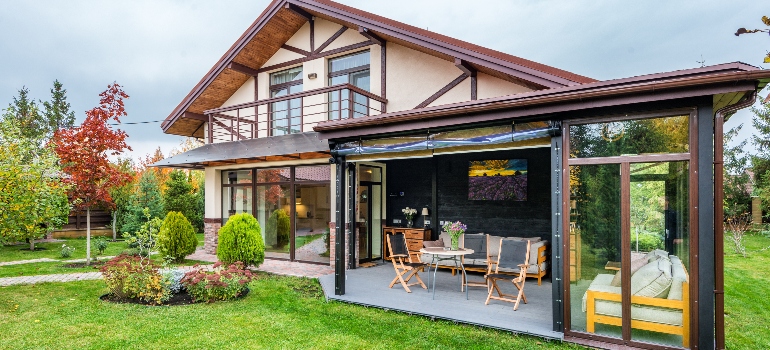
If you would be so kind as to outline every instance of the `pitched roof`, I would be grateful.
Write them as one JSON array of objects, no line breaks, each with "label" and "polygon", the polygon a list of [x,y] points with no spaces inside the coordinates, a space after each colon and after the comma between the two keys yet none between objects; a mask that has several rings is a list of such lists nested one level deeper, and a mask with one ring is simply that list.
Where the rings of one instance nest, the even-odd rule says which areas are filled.
[{"label": "pitched roof", "polygon": [[432,32],[327,0],[273,0],[257,19],[218,61],[172,112],[161,125],[164,132],[186,136],[203,136],[202,126],[206,119],[199,117],[205,110],[221,106],[250,76],[227,67],[233,62],[252,68],[259,68],[308,20],[286,6],[293,6],[314,16],[330,20],[351,28],[363,27],[388,41],[392,41],[426,53],[450,60],[456,58],[467,60],[482,72],[500,77],[504,77],[542,88],[565,86],[595,82],[589,78]]}]

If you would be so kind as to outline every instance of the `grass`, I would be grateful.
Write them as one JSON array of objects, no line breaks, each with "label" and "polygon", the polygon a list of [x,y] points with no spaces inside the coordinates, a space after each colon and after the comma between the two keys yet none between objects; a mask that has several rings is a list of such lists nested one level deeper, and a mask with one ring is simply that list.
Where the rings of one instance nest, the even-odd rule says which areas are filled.
[{"label": "grass", "polygon": [[768,297],[768,286],[770,286],[770,249],[762,251],[763,248],[770,247],[770,239],[760,235],[748,235],[745,240],[748,256],[744,258],[733,252],[731,243],[725,239],[725,303],[726,345],[727,349],[770,349],[770,301]]},{"label": "grass", "polygon": [[[317,239],[321,239],[323,236],[323,234],[311,234],[313,235],[297,236],[295,238],[295,242],[296,250],[307,244]],[[289,252],[290,246],[288,243],[284,248],[280,249],[276,249],[272,247],[266,247],[266,251],[270,252],[287,253]]]},{"label": "grass", "polygon": [[304,278],[264,275],[250,284],[251,293],[238,301],[170,307],[156,307],[102,302],[97,298],[107,291],[102,281],[93,281],[17,286],[0,288],[0,327],[3,331],[0,348],[7,349],[55,348],[60,349],[104,349],[109,348],[132,349],[278,349],[384,349],[408,347],[437,349],[461,348],[466,349],[579,349],[576,345],[511,334],[506,332],[455,324],[445,321],[432,321],[428,318],[335,302],[324,302],[318,281]]},{"label": "grass", "polygon": [[[0,246],[0,262],[37,259],[42,258],[48,258],[61,260],[82,259],[86,257],[86,238],[76,238],[74,239],[64,239],[63,242],[41,243],[35,243],[36,248],[44,248],[43,250],[29,251],[29,245],[25,243],[18,245]],[[118,254],[126,248],[125,242],[109,242],[108,246],[103,255],[109,256]],[[61,258],[60,255],[62,244],[75,248],[75,250],[69,258]],[[95,257],[96,250],[92,237],[91,248],[91,254]]]}]

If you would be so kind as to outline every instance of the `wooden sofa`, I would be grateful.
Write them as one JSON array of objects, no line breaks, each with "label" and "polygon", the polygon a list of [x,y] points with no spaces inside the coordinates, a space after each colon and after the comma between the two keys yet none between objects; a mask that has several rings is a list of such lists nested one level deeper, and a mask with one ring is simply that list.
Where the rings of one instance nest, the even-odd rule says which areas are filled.
[{"label": "wooden sofa", "polygon": [[[666,288],[664,284],[656,287],[662,290],[655,297],[647,296],[640,296],[641,292],[638,273],[646,267],[651,268],[656,266],[644,266],[632,275],[631,319],[631,328],[636,329],[670,334],[681,335],[683,339],[682,346],[689,349],[690,308],[689,287],[689,277],[685,268],[677,256],[668,256],[669,265],[659,259],[651,259],[647,265],[656,264],[661,271],[670,266],[671,276],[670,286]],[[595,333],[595,327],[596,323],[618,326],[622,326],[622,316],[621,287],[611,285],[615,275],[611,274],[599,274],[592,282],[585,294],[583,300],[583,310],[586,314],[586,332]],[[654,283],[659,283],[660,279],[665,279],[665,273],[661,273]]]},{"label": "wooden sofa", "polygon": [[[475,253],[469,256],[465,256],[461,259],[466,271],[473,271],[477,272],[488,273],[497,259],[501,239],[526,239],[518,237],[504,237],[481,234],[465,234],[460,237],[460,247],[466,247],[466,237],[479,238],[484,243],[474,242],[471,241],[479,241],[469,239],[467,248],[474,249]],[[542,279],[545,275],[548,268],[548,253],[549,243],[546,239],[532,243],[530,254],[529,262],[530,267],[527,271],[527,277],[533,278],[537,278],[539,286],[542,282]],[[453,275],[457,273],[458,268],[450,261],[439,263],[438,267],[443,268],[450,269]],[[438,238],[442,240],[445,247],[451,247],[451,239],[447,233],[442,232]],[[431,263],[431,257],[428,253],[420,256],[420,261],[427,263]],[[513,270],[502,270],[499,272],[514,275],[519,273],[518,269]]]}]

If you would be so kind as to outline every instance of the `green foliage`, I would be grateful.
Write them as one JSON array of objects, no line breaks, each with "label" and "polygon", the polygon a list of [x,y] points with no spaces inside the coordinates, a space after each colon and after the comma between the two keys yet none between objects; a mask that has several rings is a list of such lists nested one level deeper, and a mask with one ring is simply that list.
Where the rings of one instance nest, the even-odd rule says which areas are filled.
[{"label": "green foliage", "polygon": [[225,225],[219,230],[218,237],[217,256],[219,260],[225,263],[230,264],[240,261],[247,265],[259,266],[264,260],[264,243],[261,234],[261,228],[259,223],[251,214],[245,213],[241,213],[230,217]]},{"label": "green foliage", "polygon": [[170,291],[163,282],[163,276],[159,273],[158,266],[151,262],[144,262],[139,256],[133,256],[121,255],[110,260],[103,266],[100,269],[107,286],[115,297],[125,300],[130,299],[139,299],[149,303],[160,304],[165,301],[170,297]]},{"label": "green foliage", "polygon": [[28,140],[36,140],[41,141],[48,134],[47,123],[43,120],[38,106],[34,99],[29,96],[29,91],[26,87],[22,87],[18,92],[18,97],[13,97],[13,102],[9,104],[2,118],[4,122],[9,121],[15,123],[19,128],[21,137]]},{"label": "green foliage", "polygon": [[726,217],[730,217],[749,212],[751,208],[751,195],[749,188],[751,180],[746,170],[749,161],[748,157],[744,151],[748,140],[744,140],[733,146],[728,146],[731,142],[738,134],[744,125],[741,124],[732,128],[724,134],[724,199],[723,203],[724,213]]},{"label": "green foliage", "polygon": [[131,196],[130,203],[127,208],[121,228],[122,232],[132,233],[138,231],[145,220],[144,208],[148,210],[150,217],[159,218],[164,217],[163,203],[161,197],[160,186],[156,174],[152,171],[145,171],[141,176],[138,183]]},{"label": "green foliage", "polygon": [[56,130],[64,128],[73,128],[75,121],[75,112],[70,110],[71,106],[67,101],[66,93],[67,91],[59,81],[55,80],[53,84],[53,88],[50,90],[51,94],[51,101],[43,102],[44,109],[43,114],[48,129],[51,133]]},{"label": "green foliage", "polygon": [[97,255],[102,255],[108,247],[108,242],[106,238],[102,236],[98,237],[94,240],[95,249],[96,248],[97,250]]},{"label": "green foliage", "polygon": [[61,258],[70,258],[75,250],[75,248],[73,247],[68,246],[65,244],[64,244],[61,246],[60,255]]},{"label": "green foliage", "polygon": [[0,186],[0,241],[11,242],[29,240],[34,249],[34,239],[40,238],[50,231],[60,228],[66,224],[70,209],[67,197],[67,187],[59,177],[58,159],[50,147],[40,148],[37,140],[24,137],[20,127],[14,119],[4,119],[0,124]]},{"label": "green foliage", "polygon": [[758,152],[751,159],[752,166],[754,174],[754,194],[761,199],[763,212],[770,212],[770,103],[764,103],[758,108],[753,106],[751,110],[754,115],[752,123],[757,132],[756,134],[752,135],[752,144],[756,147]]},{"label": "green foliage", "polygon": [[162,256],[169,256],[173,258],[177,261],[181,261],[188,255],[194,253],[198,242],[194,230],[192,226],[185,216],[178,212],[172,211],[165,216],[158,235],[158,249]]},{"label": "green foliage", "polygon": [[188,292],[196,302],[212,302],[218,300],[231,300],[241,295],[245,292],[247,285],[252,279],[252,272],[244,268],[244,263],[238,262],[225,266],[218,262],[213,267],[213,271],[206,271],[199,269],[189,272],[182,278],[181,282],[186,288]]},{"label": "green foliage", "polygon": [[638,241],[638,252],[648,252],[657,249],[664,249],[664,243],[661,235],[656,233],[648,232],[641,232],[637,235],[632,233],[631,237],[631,241],[632,249],[636,249],[636,244]]},{"label": "green foliage", "polygon": [[203,232],[204,228],[205,200],[205,178],[202,172],[198,171],[193,171],[193,178],[196,179],[197,174],[197,180],[198,188],[195,193],[195,197],[196,203],[193,218],[190,218],[191,223],[196,230],[196,232]]},{"label": "green foliage", "polygon": [[277,209],[269,216],[266,228],[266,235],[269,237],[276,237],[276,243],[274,248],[278,249],[282,249],[289,243],[290,225],[290,218],[284,209]]},{"label": "green foliage", "polygon": [[147,259],[156,248],[157,244],[157,238],[162,222],[161,218],[151,216],[148,208],[144,208],[143,213],[145,218],[145,222],[141,226],[133,235],[126,233],[123,235],[129,247],[137,249],[140,257]]},{"label": "green foliage", "polygon": [[197,219],[198,212],[197,211],[198,199],[195,194],[193,186],[188,179],[187,174],[180,170],[174,170],[169,175],[168,179],[165,183],[166,189],[163,195],[163,200],[164,210],[168,213],[173,211],[180,213],[190,221]]},{"label": "green foliage", "polygon": [[[126,220],[126,216],[129,211],[132,199],[133,192],[135,185],[134,181],[132,180],[120,186],[114,187],[109,189],[109,193],[113,200],[115,207],[112,213],[112,227],[114,236],[117,236],[117,232],[134,232],[122,230]],[[120,170],[125,173],[130,174],[131,179],[135,179],[135,172],[133,169],[133,160],[129,157],[124,158],[118,158],[115,163]]]}]

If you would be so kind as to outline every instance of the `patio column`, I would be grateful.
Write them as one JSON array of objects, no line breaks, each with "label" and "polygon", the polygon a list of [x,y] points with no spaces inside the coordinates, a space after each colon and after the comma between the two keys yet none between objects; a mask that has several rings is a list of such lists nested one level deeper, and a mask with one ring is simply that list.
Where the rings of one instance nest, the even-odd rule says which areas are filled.
[{"label": "patio column", "polygon": [[561,258],[568,247],[563,245],[563,220],[562,209],[564,206],[562,191],[562,179],[569,176],[568,169],[562,167],[563,160],[562,141],[562,136],[554,134],[551,139],[551,212],[552,232],[551,255],[552,302],[553,324],[553,331],[558,332],[564,332],[564,290],[563,286],[564,270]]},{"label": "patio column", "polygon": [[697,316],[692,321],[697,321],[697,344],[704,348],[711,347],[715,340],[714,306],[715,268],[713,257],[714,253],[714,173],[713,165],[714,161],[714,114],[711,105],[698,106],[697,130],[698,140],[697,196],[696,200],[698,220],[697,245],[698,250],[694,260],[697,264],[697,275],[693,277],[697,280],[697,294],[698,298],[694,307]]},{"label": "patio column", "polygon": [[345,207],[344,196],[345,190],[346,164],[344,156],[336,156],[333,158],[336,169],[336,179],[335,196],[336,200],[335,217],[335,240],[334,244],[335,250],[335,295],[345,295],[345,272],[346,268],[345,259]]}]

